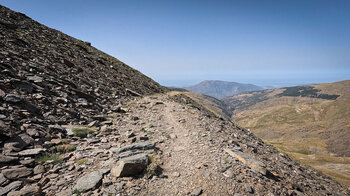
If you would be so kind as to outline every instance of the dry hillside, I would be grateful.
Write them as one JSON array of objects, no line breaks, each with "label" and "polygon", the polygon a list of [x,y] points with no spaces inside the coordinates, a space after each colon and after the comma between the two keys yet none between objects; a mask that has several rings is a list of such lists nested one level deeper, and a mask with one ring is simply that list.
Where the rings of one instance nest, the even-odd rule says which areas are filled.
[{"label": "dry hillside", "polygon": [[241,126],[251,129],[256,135],[273,144],[281,150],[290,154],[299,160],[321,170],[339,180],[350,185],[350,120],[350,80],[335,83],[323,84],[308,86],[294,87],[245,93],[236,96],[225,98],[224,102],[230,106],[230,111],[233,111],[232,119]]}]

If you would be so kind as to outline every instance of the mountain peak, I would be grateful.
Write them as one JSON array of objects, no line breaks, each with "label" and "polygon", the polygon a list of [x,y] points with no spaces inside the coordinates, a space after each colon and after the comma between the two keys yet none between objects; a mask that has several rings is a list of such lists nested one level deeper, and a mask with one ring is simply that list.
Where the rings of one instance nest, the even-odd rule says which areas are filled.
[{"label": "mountain peak", "polygon": [[216,80],[207,80],[203,81],[198,84],[192,86],[184,87],[186,89],[194,92],[203,94],[214,97],[220,99],[225,97],[230,96],[244,92],[260,90],[264,89],[265,88],[261,87],[251,84],[245,84],[241,83],[224,81]]}]

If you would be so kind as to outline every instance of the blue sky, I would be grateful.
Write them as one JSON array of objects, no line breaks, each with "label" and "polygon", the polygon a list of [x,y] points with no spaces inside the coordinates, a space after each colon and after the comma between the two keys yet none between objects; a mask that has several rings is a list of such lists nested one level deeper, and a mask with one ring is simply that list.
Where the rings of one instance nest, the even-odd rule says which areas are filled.
[{"label": "blue sky", "polygon": [[338,81],[350,78],[350,0],[330,0],[256,1],[249,0],[233,1],[215,0],[210,1],[202,0],[171,1],[163,0],[159,1],[147,0],[140,1],[128,0],[119,1],[115,0],[62,0],[58,1],[38,0],[2,0],[0,4],[25,14],[39,22],[82,40],[91,42],[93,46],[110,54],[154,79],[164,85],[179,86],[193,84],[202,80],[213,79],[265,85],[273,85],[280,86]]}]

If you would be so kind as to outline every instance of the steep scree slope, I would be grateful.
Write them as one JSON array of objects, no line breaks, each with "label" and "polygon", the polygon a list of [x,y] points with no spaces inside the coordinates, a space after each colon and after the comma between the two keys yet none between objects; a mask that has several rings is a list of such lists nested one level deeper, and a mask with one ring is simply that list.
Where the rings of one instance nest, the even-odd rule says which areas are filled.
[{"label": "steep scree slope", "polygon": [[17,134],[22,133],[29,129],[36,129],[40,132],[35,133],[38,137],[46,134],[44,126],[56,124],[64,124],[72,122],[85,122],[95,115],[106,112],[116,106],[121,98],[138,94],[145,95],[164,91],[161,86],[146,76],[115,58],[108,55],[91,46],[90,43],[78,40],[56,30],[49,28],[34,21],[23,14],[12,11],[0,5],[0,113],[0,124],[1,130],[0,139],[5,140]]}]

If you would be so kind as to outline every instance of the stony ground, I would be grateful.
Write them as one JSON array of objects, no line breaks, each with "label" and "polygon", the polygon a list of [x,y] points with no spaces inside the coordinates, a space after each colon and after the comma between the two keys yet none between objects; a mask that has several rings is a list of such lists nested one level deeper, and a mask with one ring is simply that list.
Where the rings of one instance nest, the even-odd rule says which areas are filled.
[{"label": "stony ground", "polygon": [[[95,131],[86,138],[77,137],[73,135],[63,139],[55,139],[45,143],[45,147],[53,146],[46,151],[47,155],[54,152],[54,146],[73,145],[77,148],[70,152],[55,152],[60,155],[59,159],[51,156],[35,166],[31,161],[38,161],[42,156],[42,152],[27,153],[21,163],[2,167],[0,177],[0,195],[10,192],[9,195],[39,194],[52,195],[179,195],[330,195],[350,195],[348,188],[325,176],[313,170],[300,165],[270,146],[265,144],[248,131],[236,126],[230,122],[216,117],[185,96],[154,95],[128,102],[121,110],[126,112],[108,114],[108,120],[102,121],[95,121],[86,126]],[[244,163],[228,154],[224,149],[229,149],[233,152],[239,152],[263,164],[267,171],[264,175],[248,163]],[[141,167],[141,172],[135,173],[128,171],[128,167],[135,169],[126,159],[137,156],[137,167]],[[75,125],[67,125],[68,135]],[[141,161],[144,155],[148,157],[146,165]],[[123,159],[126,165],[120,166]]]}]

